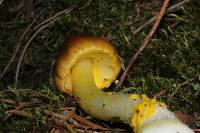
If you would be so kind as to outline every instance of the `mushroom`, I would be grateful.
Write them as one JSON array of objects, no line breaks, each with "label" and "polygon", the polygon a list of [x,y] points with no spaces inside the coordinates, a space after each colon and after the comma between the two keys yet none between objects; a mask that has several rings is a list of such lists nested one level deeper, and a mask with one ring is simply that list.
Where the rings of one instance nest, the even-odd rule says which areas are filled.
[{"label": "mushroom", "polygon": [[[71,94],[74,96],[79,106],[88,114],[95,118],[108,121],[121,121],[131,125],[136,133],[161,133],[161,132],[168,133],[192,133],[193,131],[175,117],[174,113],[170,111],[166,108],[165,104],[149,98],[145,95],[131,94],[118,93],[108,92],[103,91],[104,88],[108,88],[117,77],[121,69],[121,63],[117,52],[112,46],[109,42],[101,38],[93,36],[76,36],[70,38],[60,53],[57,57],[56,61],[55,74],[55,85],[61,92]],[[169,131],[167,132],[167,130],[163,131],[162,129],[169,129]]]}]

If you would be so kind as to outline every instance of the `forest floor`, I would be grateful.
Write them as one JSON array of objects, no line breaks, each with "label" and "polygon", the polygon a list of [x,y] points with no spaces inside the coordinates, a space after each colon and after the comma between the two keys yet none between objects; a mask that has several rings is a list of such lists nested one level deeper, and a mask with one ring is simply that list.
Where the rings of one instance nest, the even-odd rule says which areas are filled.
[{"label": "forest floor", "polygon": [[[55,58],[62,47],[67,38],[73,35],[86,34],[100,36],[110,41],[116,47],[125,68],[134,53],[137,52],[142,42],[150,30],[153,23],[151,23],[138,32],[136,32],[138,28],[148,21],[158,13],[162,5],[162,1],[154,0],[114,0],[89,0],[87,1],[81,0],[11,0],[13,1],[0,0],[0,132],[14,132],[18,133],[25,132],[49,132],[53,133],[68,132],[131,132],[131,128],[125,124],[101,121],[87,116],[76,104],[73,97],[61,94],[55,87],[54,82],[54,66]],[[151,97],[158,94],[158,100],[165,102],[173,112],[180,112],[188,116],[192,122],[190,124],[191,128],[200,128],[200,13],[200,2],[197,0],[189,0],[185,4],[176,7],[172,11],[168,11],[163,17],[157,30],[129,73],[122,87],[118,91],[129,93],[135,92],[140,94],[144,93]],[[185,0],[175,0],[169,2],[169,8],[179,3]],[[117,91],[113,88],[111,89]]]}]

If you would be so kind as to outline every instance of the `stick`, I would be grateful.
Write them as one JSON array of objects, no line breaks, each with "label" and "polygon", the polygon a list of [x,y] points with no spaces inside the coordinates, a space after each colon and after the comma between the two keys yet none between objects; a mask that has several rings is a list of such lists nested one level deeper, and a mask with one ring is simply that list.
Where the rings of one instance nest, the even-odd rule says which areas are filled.
[{"label": "stick", "polygon": [[163,3],[163,4],[159,13],[157,16],[157,18],[151,30],[146,37],[143,42],[141,46],[138,51],[137,51],[135,55],[133,55],[129,62],[127,67],[122,75],[119,80],[119,82],[117,86],[117,88],[121,87],[122,84],[125,79],[127,74],[133,65],[140,54],[145,48],[147,45],[149,41],[155,32],[165,12],[169,2],[169,0],[165,0]]},{"label": "stick", "polygon": [[9,104],[13,104],[13,105],[17,103],[15,100],[9,99],[5,99],[1,98],[0,101],[0,102]]},{"label": "stick", "polygon": [[10,66],[11,62],[12,63],[16,56],[17,52],[18,52],[23,40],[24,40],[24,38],[29,31],[32,26],[36,21],[38,18],[38,17],[37,15],[29,26],[28,24],[28,26],[25,30],[21,37],[20,38],[16,47],[14,53],[8,63],[5,67],[3,71],[0,76],[0,81],[1,81],[7,71]]},{"label": "stick", "polygon": [[19,60],[17,66],[15,77],[15,88],[17,87],[19,72],[21,64],[22,61],[25,53],[28,47],[32,41],[37,35],[38,34],[43,30],[48,27],[51,23],[49,23],[45,25],[40,28],[34,33],[26,44],[22,52]]},{"label": "stick", "polygon": [[14,115],[23,116],[24,117],[33,118],[33,117],[32,113],[25,112],[25,111],[16,110],[12,110],[7,112],[6,111],[6,115],[3,119],[4,123],[10,116]]},{"label": "stick", "polygon": [[3,121],[5,121],[13,115],[15,114],[16,115],[27,117],[32,118],[33,116],[31,113],[20,110],[23,109],[23,108],[37,105],[41,104],[41,102],[39,101],[35,101],[33,102],[21,102],[18,104],[20,105],[15,108],[15,109],[7,111],[6,110],[6,115],[4,116]]},{"label": "stick", "polygon": [[81,10],[89,6],[92,1],[93,0],[88,0],[88,1],[83,7],[79,8]]},{"label": "stick", "polygon": [[182,83],[177,85],[177,86],[173,92],[169,97],[170,98],[172,98],[178,91],[179,89],[180,91],[181,87],[191,82],[197,78],[197,76],[194,77]]},{"label": "stick", "polygon": [[[132,33],[133,35],[134,36],[144,28],[146,27],[154,21],[156,20],[157,16],[156,14],[155,16],[151,18],[151,19],[146,22],[141,26],[138,28]],[[192,0],[184,0],[172,6],[167,9],[167,13],[171,12],[184,4],[191,1]]]},{"label": "stick", "polygon": [[3,0],[0,0],[0,6],[3,2]]},{"label": "stick", "polygon": [[[15,89],[17,86],[18,80],[20,67],[21,65],[21,63],[23,59],[25,53],[28,47],[32,41],[37,35],[39,33],[44,29],[48,27],[51,23],[53,23],[55,18],[60,15],[66,12],[66,13],[70,13],[74,8],[70,8],[66,9],[58,13],[52,17],[51,17],[38,25],[33,29],[35,29],[39,28],[31,37],[29,40],[26,44],[23,50],[19,60],[17,66],[15,77]],[[45,24],[46,23],[48,24]],[[46,25],[43,25],[44,24]]]},{"label": "stick", "polygon": [[194,132],[199,133],[200,131],[200,129],[193,129]]},{"label": "stick", "polygon": [[34,27],[34,31],[35,30],[42,26],[42,25],[51,21],[58,17],[60,15],[66,13],[67,14],[71,12],[74,8],[75,7],[70,7],[72,8],[68,8],[58,13],[53,16],[42,22],[36,26]]},{"label": "stick", "polygon": [[[53,124],[54,126],[54,124],[60,127],[61,126],[65,128],[71,133],[75,133],[75,131],[73,129],[67,122],[58,120],[59,119],[52,118]],[[59,132],[53,132],[52,130],[52,133],[59,133]],[[61,131],[60,133],[63,133]]]},{"label": "stick", "polygon": [[59,113],[52,112],[48,110],[44,110],[45,113],[51,116],[56,117],[65,121],[66,121],[70,118],[73,118],[78,121],[84,124],[84,125],[88,125],[89,126],[93,129],[108,130],[108,129],[101,126],[95,124],[87,120],[87,119],[77,115],[74,113],[74,110],[70,111],[67,116],[62,114],[57,114]]}]

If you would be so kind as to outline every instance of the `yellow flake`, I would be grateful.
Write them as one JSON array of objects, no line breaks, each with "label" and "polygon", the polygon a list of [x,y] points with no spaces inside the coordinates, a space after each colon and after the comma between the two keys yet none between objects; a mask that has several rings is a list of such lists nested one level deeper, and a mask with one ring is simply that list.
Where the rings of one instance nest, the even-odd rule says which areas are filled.
[{"label": "yellow flake", "polygon": [[[143,122],[149,118],[153,115],[155,114],[156,106],[156,99],[151,99],[147,97],[147,96],[143,94],[142,96],[141,94],[141,102],[138,102],[140,103],[134,105],[133,108],[135,112],[134,113],[131,122],[133,127],[134,127],[135,132],[137,132],[140,127],[143,123]],[[135,98],[135,95],[134,95],[131,97]],[[139,96],[138,94],[137,99]]]},{"label": "yellow flake", "polygon": [[162,108],[167,108],[167,105],[165,103],[161,102],[159,102],[159,106]]},{"label": "yellow flake", "polygon": [[114,92],[108,92],[109,95],[114,94],[116,93]]},{"label": "yellow flake", "polygon": [[128,97],[132,100],[135,100],[139,98],[140,96],[137,94],[132,94]]}]

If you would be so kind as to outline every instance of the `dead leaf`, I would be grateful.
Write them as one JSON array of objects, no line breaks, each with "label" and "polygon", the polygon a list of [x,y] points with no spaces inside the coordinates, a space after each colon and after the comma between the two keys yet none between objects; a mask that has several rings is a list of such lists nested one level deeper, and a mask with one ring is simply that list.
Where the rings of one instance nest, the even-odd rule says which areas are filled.
[{"label": "dead leaf", "polygon": [[195,127],[195,123],[196,119],[195,117],[181,112],[176,112],[175,114],[177,118],[178,118],[183,122],[191,127]]}]

